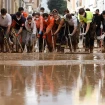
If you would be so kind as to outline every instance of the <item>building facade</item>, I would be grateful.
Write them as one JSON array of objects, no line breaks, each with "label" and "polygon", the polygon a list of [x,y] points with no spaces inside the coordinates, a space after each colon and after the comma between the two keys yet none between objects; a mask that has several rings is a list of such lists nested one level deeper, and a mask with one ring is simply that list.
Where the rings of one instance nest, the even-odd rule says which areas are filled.
[{"label": "building facade", "polygon": [[6,8],[8,12],[8,13],[12,14],[16,12],[17,11],[19,6],[20,6],[20,2],[24,1],[22,0],[0,0],[0,10],[2,8]]},{"label": "building facade", "polygon": [[68,9],[71,11],[78,11],[80,7],[81,8],[86,8],[84,9],[89,8],[90,8],[93,13],[95,13],[93,12],[97,9],[101,9],[100,10],[101,13],[104,9],[105,11],[105,0],[67,0],[68,4]]},{"label": "building facade", "polygon": [[28,11],[29,12],[37,11],[38,7],[40,7],[40,1],[42,0],[24,0],[25,4],[25,7]]}]

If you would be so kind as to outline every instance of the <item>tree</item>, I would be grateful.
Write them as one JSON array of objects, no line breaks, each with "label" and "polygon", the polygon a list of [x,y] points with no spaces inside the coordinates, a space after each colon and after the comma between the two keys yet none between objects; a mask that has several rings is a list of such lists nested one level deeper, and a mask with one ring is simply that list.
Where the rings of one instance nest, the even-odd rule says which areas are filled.
[{"label": "tree", "polygon": [[67,9],[67,1],[65,0],[49,0],[48,3],[48,7],[52,12],[53,9],[57,9],[60,14],[63,14],[65,9]]}]

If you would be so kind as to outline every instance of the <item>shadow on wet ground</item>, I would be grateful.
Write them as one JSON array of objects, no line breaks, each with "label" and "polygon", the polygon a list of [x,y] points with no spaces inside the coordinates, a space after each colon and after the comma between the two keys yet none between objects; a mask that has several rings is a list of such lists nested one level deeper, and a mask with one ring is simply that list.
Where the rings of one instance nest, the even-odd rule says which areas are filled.
[{"label": "shadow on wet ground", "polygon": [[76,64],[72,65],[48,66],[32,66],[34,67],[28,66],[12,66],[0,65],[0,105],[87,105],[87,103],[90,105],[105,105],[105,65],[103,64],[97,64],[93,63],[95,64]]}]

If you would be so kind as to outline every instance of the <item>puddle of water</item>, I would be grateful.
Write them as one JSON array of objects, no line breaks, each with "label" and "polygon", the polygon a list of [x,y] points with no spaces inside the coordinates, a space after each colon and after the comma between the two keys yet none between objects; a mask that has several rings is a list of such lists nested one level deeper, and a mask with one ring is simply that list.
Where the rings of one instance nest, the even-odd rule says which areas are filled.
[{"label": "puddle of water", "polygon": [[87,103],[91,105],[105,105],[105,65],[99,64],[83,64],[77,65],[78,64],[74,65],[54,66],[32,66],[34,67],[29,66],[25,67],[21,66],[9,66],[1,65],[0,68],[0,105],[12,105],[10,104],[19,105],[87,105]]}]

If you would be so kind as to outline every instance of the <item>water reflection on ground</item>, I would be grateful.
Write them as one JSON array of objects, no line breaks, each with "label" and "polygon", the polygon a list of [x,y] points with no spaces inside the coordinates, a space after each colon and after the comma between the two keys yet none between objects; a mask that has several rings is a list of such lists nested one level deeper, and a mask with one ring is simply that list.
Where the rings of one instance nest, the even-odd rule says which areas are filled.
[{"label": "water reflection on ground", "polygon": [[87,103],[91,105],[105,105],[105,65],[99,64],[81,64],[79,65],[74,65],[54,66],[36,66],[30,67],[32,66],[27,67],[19,66],[9,66],[1,65],[0,68],[0,105],[49,105],[87,105]]}]

